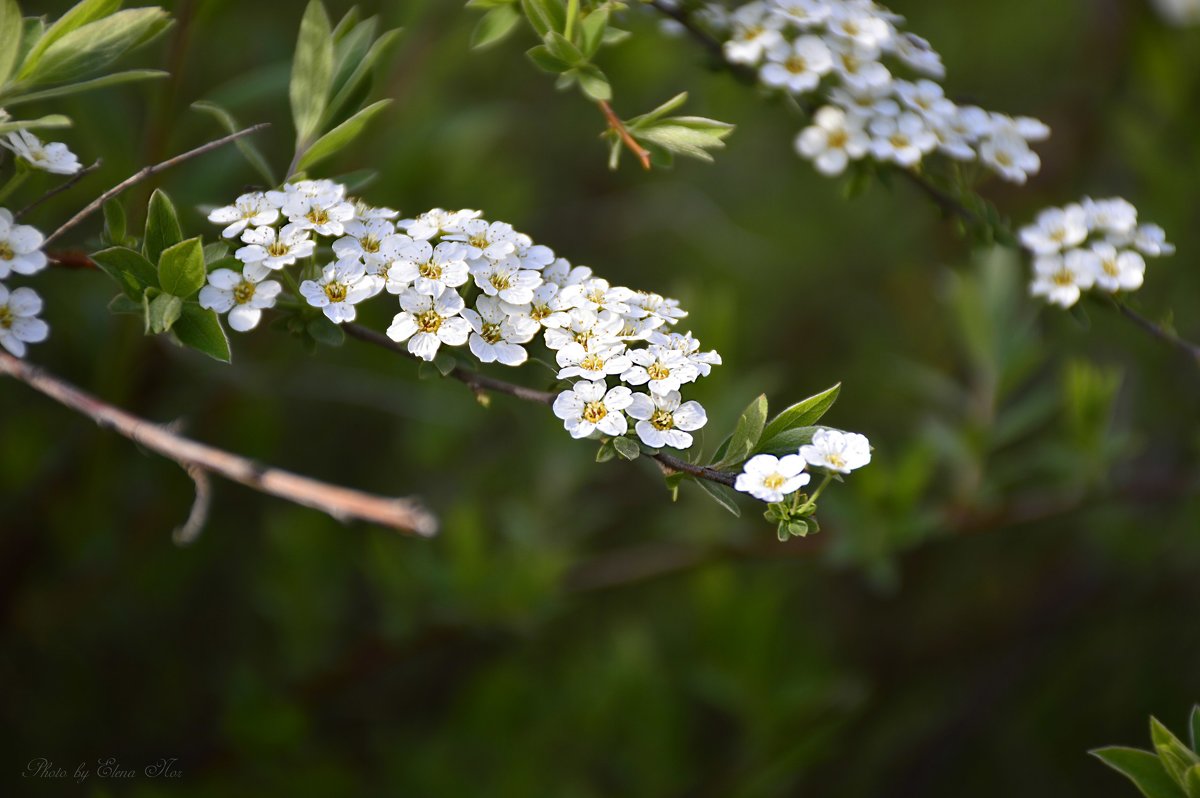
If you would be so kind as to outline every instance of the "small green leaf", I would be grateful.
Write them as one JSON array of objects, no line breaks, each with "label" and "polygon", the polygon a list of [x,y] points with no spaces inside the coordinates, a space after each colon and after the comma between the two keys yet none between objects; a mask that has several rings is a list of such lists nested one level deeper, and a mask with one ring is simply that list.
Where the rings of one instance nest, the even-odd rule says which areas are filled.
[{"label": "small green leaf", "polygon": [[555,57],[545,45],[538,45],[526,51],[526,55],[539,69],[552,74],[559,74],[569,69],[570,65]]},{"label": "small green leaf", "polygon": [[143,254],[153,263],[157,263],[164,250],[182,241],[182,233],[174,206],[167,194],[157,188],[151,196],[148,206],[143,246]]},{"label": "small green leaf", "polygon": [[765,395],[761,395],[748,405],[739,418],[737,422],[724,456],[716,467],[723,467],[742,462],[753,452],[761,437],[766,421],[768,405]]},{"label": "small green leaf", "polygon": [[170,330],[173,324],[180,318],[183,302],[179,297],[169,293],[160,293],[151,300],[147,296],[143,297],[145,308],[145,322],[147,334],[160,334]]},{"label": "small green leaf", "polygon": [[1187,770],[1183,782],[1183,786],[1188,798],[1200,798],[1200,765],[1196,765]]},{"label": "small green leaf", "polygon": [[591,64],[586,64],[577,70],[577,78],[584,93],[591,99],[599,102],[611,100],[612,96],[611,86],[607,78],[599,68]]},{"label": "small green leaf", "polygon": [[21,11],[15,0],[0,0],[0,87],[5,84],[17,65],[17,59],[20,53],[23,28],[23,19]]},{"label": "small green leaf", "polygon": [[42,54],[52,45],[64,36],[86,24],[104,17],[118,10],[121,5],[121,0],[81,0],[64,14],[38,37],[23,60],[20,76],[25,76],[36,66]]},{"label": "small green leaf", "polygon": [[582,19],[580,26],[580,40],[581,48],[586,57],[591,58],[599,49],[603,43],[609,19],[609,11],[607,7],[603,7],[590,13]]},{"label": "small green leaf", "polygon": [[142,255],[134,250],[117,246],[95,253],[91,257],[92,261],[121,287],[127,297],[136,302],[140,302],[146,289],[158,285],[157,271],[154,266]]},{"label": "small green leaf", "polygon": [[6,106],[11,107],[25,103],[57,98],[127,83],[168,77],[169,73],[161,70],[143,70],[122,71],[87,80],[35,91],[23,91],[19,89],[11,95],[3,94],[3,101]]},{"label": "small green leaf", "polygon": [[351,99],[357,97],[375,68],[401,33],[401,29],[392,29],[385,32],[375,41],[341,88],[337,90],[327,108],[325,120],[338,118],[348,110]]},{"label": "small green leaf", "polygon": [[307,333],[318,343],[332,347],[338,347],[344,344],[345,334],[341,327],[331,321],[322,314],[309,320],[306,326]]},{"label": "small green leaf", "polygon": [[12,120],[5,122],[0,122],[0,135],[21,130],[54,129],[70,127],[72,123],[68,117],[60,114],[53,114],[30,120]]},{"label": "small green leaf", "polygon": [[613,446],[617,454],[624,459],[631,461],[637,459],[640,455],[640,448],[636,442],[626,437],[617,437],[612,440]]},{"label": "small green leaf", "polygon": [[458,361],[449,351],[442,349],[436,354],[432,363],[442,377],[446,377],[455,371],[458,366]]},{"label": "small green leaf", "polygon": [[786,524],[788,535],[795,537],[806,537],[809,533],[809,525],[806,519],[794,519]]},{"label": "small green leaf", "polygon": [[520,0],[522,8],[531,25],[540,37],[544,37],[552,31],[562,31],[565,27],[566,12],[561,0]]},{"label": "small green leaf", "polygon": [[838,383],[829,389],[794,404],[779,414],[767,424],[762,436],[764,440],[769,440],[783,431],[799,427],[812,426],[832,407],[840,392],[841,383]]},{"label": "small green leaf", "polygon": [[1129,779],[1146,798],[1185,798],[1185,794],[1170,777],[1157,757],[1150,752],[1124,747],[1106,747],[1089,752],[1094,756]]},{"label": "small green leaf", "polygon": [[1200,756],[1182,743],[1174,734],[1155,718],[1151,717],[1150,722],[1151,736],[1160,761],[1168,773],[1181,787],[1184,783],[1187,771],[1195,765],[1200,765]]},{"label": "small green leaf", "polygon": [[760,453],[776,455],[795,454],[799,447],[810,443],[818,430],[832,428],[821,426],[805,426],[783,431],[771,437],[764,434],[760,442],[755,448],[754,454]]},{"label": "small green leaf", "polygon": [[471,37],[470,46],[476,49],[485,48],[500,41],[509,35],[521,18],[520,14],[510,5],[504,5],[491,9],[479,20],[474,29]]},{"label": "small green leaf", "polygon": [[630,129],[636,130],[644,126],[649,126],[665,117],[682,106],[688,98],[688,92],[681,92],[659,106],[647,113],[628,120],[627,124]]},{"label": "small green leaf", "polygon": [[307,149],[299,163],[299,170],[306,170],[323,160],[335,154],[348,145],[360,134],[371,119],[391,103],[391,99],[384,99],[364,108],[323,136]]},{"label": "small green leaf", "polygon": [[231,260],[229,257],[230,245],[223,241],[216,241],[203,246],[203,256],[205,265],[210,271],[214,268],[219,268],[224,266],[216,266],[219,262]]},{"label": "small green leaf", "polygon": [[31,70],[28,66],[22,68],[21,78],[24,83],[36,85],[75,80],[105,68],[129,51],[145,44],[162,34],[171,24],[170,16],[161,8],[152,7],[122,10],[82,26],[63,36],[45,49]]},{"label": "small green leaf", "polygon": [[121,315],[136,315],[141,316],[144,312],[141,302],[136,301],[123,293],[115,296],[108,304],[108,308],[111,313]]},{"label": "small green leaf", "polygon": [[[267,186],[274,186],[277,182],[273,175],[269,162],[255,144],[247,137],[243,136],[235,141],[235,145],[246,160],[258,173],[263,179]],[[191,107],[196,110],[211,115],[229,133],[234,133],[242,129],[235,118],[227,110],[213,102],[205,101],[193,102]]]},{"label": "small green leaf", "polygon": [[612,439],[606,439],[601,444],[596,453],[595,460],[598,463],[603,463],[612,460],[616,455],[616,450],[612,443]]},{"label": "small green leaf", "polygon": [[649,142],[662,147],[672,153],[708,162],[713,160],[710,150],[722,149],[725,145],[723,140],[735,129],[733,125],[705,118],[695,117],[671,117],[649,125],[643,125],[634,132],[639,141]]},{"label": "small green leaf", "polygon": [[695,483],[707,494],[725,509],[736,517],[741,517],[741,511],[736,502],[735,493],[729,488],[721,484],[702,479],[695,479]]},{"label": "small green leaf", "polygon": [[102,209],[104,220],[104,227],[103,236],[107,243],[118,247],[123,243],[127,234],[127,221],[123,206],[116,198],[103,203]]},{"label": "small green leaf", "polygon": [[289,97],[296,129],[298,146],[310,140],[316,133],[328,102],[333,78],[334,55],[332,33],[326,11],[320,0],[311,0],[302,19],[294,59],[289,89]]},{"label": "small green leaf", "polygon": [[366,54],[375,38],[378,26],[378,17],[373,17],[353,25],[351,18],[358,15],[355,7],[343,19],[333,31],[334,47],[334,68],[331,86],[331,95],[335,95],[346,83]]},{"label": "small green leaf", "polygon": [[576,46],[557,31],[551,31],[544,36],[543,42],[552,55],[562,61],[572,66],[580,64],[586,61],[584,55]]},{"label": "small green leaf", "polygon": [[184,345],[197,350],[227,364],[231,360],[228,340],[217,315],[214,311],[202,308],[197,303],[189,302],[184,304],[181,315],[172,328],[175,337]]},{"label": "small green leaf", "polygon": [[201,238],[195,237],[169,247],[162,252],[158,264],[159,284],[164,291],[182,298],[188,298],[198,291],[204,284],[207,275]]}]

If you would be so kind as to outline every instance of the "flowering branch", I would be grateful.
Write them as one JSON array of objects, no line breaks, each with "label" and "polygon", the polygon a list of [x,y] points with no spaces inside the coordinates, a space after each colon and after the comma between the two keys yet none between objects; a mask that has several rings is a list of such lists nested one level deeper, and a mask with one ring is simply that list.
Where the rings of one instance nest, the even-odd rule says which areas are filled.
[{"label": "flowering branch", "polygon": [[[144,420],[113,406],[42,370],[6,353],[0,353],[0,373],[20,381],[61,404],[92,419],[97,425],[112,430],[134,442],[180,464],[199,485],[204,485],[203,477],[194,476],[199,471],[217,475],[259,491],[323,512],[340,521],[361,520],[409,533],[431,537],[437,530],[437,520],[414,500],[379,496],[330,484],[261,464],[237,455],[181,437],[163,426]],[[188,534],[194,534],[194,519],[202,516],[195,510],[184,528]]]},{"label": "flowering branch", "polygon": [[68,190],[73,187],[89,174],[97,170],[102,164],[102,160],[98,159],[90,165],[79,170],[67,180],[55,187],[50,189],[33,201],[13,214],[14,220],[18,219],[39,205],[53,197]]},{"label": "flowering branch", "polygon": [[175,166],[181,163],[224,146],[239,139],[269,127],[269,123],[261,123],[215,140],[154,165],[145,167],[102,194],[48,235],[41,244],[45,247],[101,208],[107,202],[148,177]]}]

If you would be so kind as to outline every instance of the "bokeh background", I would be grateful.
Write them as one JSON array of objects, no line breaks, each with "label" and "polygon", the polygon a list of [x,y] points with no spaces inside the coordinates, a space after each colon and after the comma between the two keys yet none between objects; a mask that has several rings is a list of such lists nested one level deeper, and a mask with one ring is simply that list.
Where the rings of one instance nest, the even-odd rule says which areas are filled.
[{"label": "bokeh background", "polygon": [[[282,466],[376,492],[421,495],[445,522],[432,542],[334,520],[219,482],[207,530],[185,549],[170,540],[193,498],[185,473],[15,383],[0,385],[0,769],[13,794],[651,796],[1132,796],[1132,789],[1085,752],[1110,743],[1145,744],[1148,714],[1182,728],[1200,674],[1200,371],[1099,305],[1079,317],[1040,308],[1026,296],[1027,266],[1005,253],[974,249],[908,185],[877,186],[851,201],[792,154],[799,119],[718,72],[689,41],[661,36],[650,13],[629,15],[636,36],[606,58],[619,112],[633,116],[686,88],[691,112],[738,123],[715,165],[681,162],[674,171],[606,170],[601,115],[576,94],[561,94],[524,59],[527,32],[483,53],[467,50],[475,17],[454,0],[360,4],[407,30],[376,93],[397,102],[326,174],[378,169],[367,198],[405,211],[476,206],[618,282],[678,296],[692,313],[685,323],[726,362],[694,390],[711,415],[710,449],[752,397],[765,390],[776,409],[843,380],[843,395],[827,422],[869,434],[877,459],[822,501],[822,533],[782,545],[749,500],[737,520],[689,485],[673,505],[650,462],[594,464],[594,446],[571,441],[548,412],[500,396],[485,410],[458,383],[419,379],[413,364],[352,342],[311,355],[282,332],[235,336],[232,367],[142,336],[137,320],[106,313],[114,288],[100,273],[52,268],[36,278],[54,331],[30,358],[106,399],[152,420],[182,420],[191,436]],[[891,5],[945,55],[950,94],[1050,122],[1044,173],[1023,190],[991,185],[984,190],[1015,221],[1086,194],[1126,196],[1178,243],[1178,256],[1151,263],[1140,306],[1200,338],[1200,31],[1168,27],[1140,0],[1014,0],[991,4],[898,0]],[[245,122],[273,121],[260,143],[278,170],[291,156],[285,82],[302,3],[168,2],[181,24],[129,63],[171,69],[171,80],[72,100],[76,128],[61,135],[86,163],[103,156],[103,171],[29,217],[45,229],[136,168],[221,134],[190,102],[216,98]],[[176,198],[189,234],[214,234],[198,208],[230,200],[256,176],[231,148],[168,173],[130,195],[136,209],[156,184]],[[177,756],[181,780],[34,784],[19,777],[28,760],[44,756],[69,769],[109,755],[134,768]],[[375,302],[365,320],[382,329],[393,311]],[[67,3],[24,3],[26,13],[59,13]],[[63,244],[89,247],[92,227]]]}]

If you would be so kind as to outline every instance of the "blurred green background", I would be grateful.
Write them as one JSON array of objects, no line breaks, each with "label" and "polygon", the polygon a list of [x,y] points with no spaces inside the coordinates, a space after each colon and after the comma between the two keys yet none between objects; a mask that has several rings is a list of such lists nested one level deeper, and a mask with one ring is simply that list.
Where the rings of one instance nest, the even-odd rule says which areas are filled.
[{"label": "blurred green background", "polygon": [[[182,419],[190,436],[284,467],[375,492],[421,495],[445,521],[441,537],[428,542],[334,520],[219,482],[208,528],[190,548],[175,547],[170,531],[186,517],[193,489],[183,471],[14,383],[0,384],[0,724],[6,794],[650,796],[1132,796],[1132,788],[1084,753],[1099,744],[1144,744],[1148,714],[1181,728],[1200,674],[1200,371],[1100,306],[1083,322],[1026,298],[1027,266],[1004,252],[975,252],[906,184],[846,201],[790,149],[801,120],[707,66],[694,44],[658,35],[653,15],[630,15],[636,36],[607,57],[618,112],[631,117],[686,88],[690,111],[739,124],[714,166],[682,161],[673,172],[606,171],[602,116],[576,94],[562,95],[524,59],[527,32],[483,53],[467,50],[474,16],[454,0],[360,4],[406,30],[379,94],[397,102],[326,174],[379,169],[367,199],[401,209],[477,207],[617,282],[677,296],[692,313],[684,324],[726,360],[693,394],[710,409],[710,450],[749,399],[765,390],[776,408],[844,380],[830,424],[869,434],[877,459],[822,501],[822,534],[782,545],[749,500],[737,521],[689,485],[673,505],[650,462],[594,464],[594,445],[572,442],[549,412],[499,396],[484,410],[459,383],[419,380],[413,364],[352,342],[311,355],[282,333],[236,334],[229,368],[142,335],[137,320],[106,313],[114,288],[100,273],[52,268],[30,281],[45,296],[52,337],[30,359],[151,420]],[[1179,245],[1176,258],[1153,262],[1138,302],[1153,316],[1172,308],[1182,333],[1200,338],[1200,31],[1168,28],[1138,0],[1014,0],[993,4],[898,0],[892,6],[945,55],[950,94],[1050,122],[1042,175],[1025,189],[989,186],[986,193],[1016,221],[1086,194],[1126,196]],[[260,143],[280,171],[291,155],[285,84],[301,3],[185,2],[167,4],[181,23],[131,62],[172,70],[169,82],[106,91],[68,103],[77,126],[59,137],[103,171],[28,218],[45,230],[132,170],[221,134],[190,102],[217,98],[244,122],[273,121]],[[133,208],[158,184],[177,200],[189,234],[216,234],[197,208],[230,200],[256,176],[232,148],[174,170],[132,192]],[[68,769],[109,755],[134,768],[176,756],[182,779],[32,783],[19,775],[31,758],[46,757]],[[381,330],[394,311],[376,301],[364,319]],[[67,3],[23,3],[26,13],[59,13]],[[89,247],[96,223],[63,245]]]}]

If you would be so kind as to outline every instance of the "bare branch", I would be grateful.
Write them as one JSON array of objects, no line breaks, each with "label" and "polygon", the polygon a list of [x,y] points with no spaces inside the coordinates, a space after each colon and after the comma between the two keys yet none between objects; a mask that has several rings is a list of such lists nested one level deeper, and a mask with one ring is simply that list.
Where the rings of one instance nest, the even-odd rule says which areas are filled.
[{"label": "bare branch", "polygon": [[[176,462],[191,472],[195,469],[217,475],[259,491],[323,512],[340,521],[361,520],[424,536],[432,536],[437,530],[437,520],[414,500],[378,496],[330,484],[254,462],[246,458],[187,439],[159,425],[137,417],[105,402],[46,372],[6,353],[0,353],[0,373],[22,382],[57,402],[90,418],[100,426],[112,430],[138,444]],[[198,502],[202,490],[198,481]]]},{"label": "bare branch", "polygon": [[605,116],[610,129],[614,131],[627,149],[631,151],[646,171],[651,169],[650,152],[643,147],[632,135],[607,101],[598,101],[598,105]]},{"label": "bare branch", "polygon": [[188,465],[186,469],[188,476],[192,479],[195,489],[195,495],[192,507],[187,520],[173,532],[172,538],[177,545],[183,546],[188,545],[195,541],[206,524],[211,504],[211,482],[206,471],[194,465]]},{"label": "bare branch", "polygon": [[238,139],[269,127],[269,123],[261,123],[213,141],[154,165],[145,167],[104,193],[48,235],[42,244],[45,247],[101,208],[104,203],[145,179],[159,172],[164,171],[181,163],[219,148]]},{"label": "bare branch", "polygon": [[81,169],[64,182],[49,190],[14,214],[14,219],[18,219],[34,208],[51,198],[70,189],[88,175],[98,169],[103,163],[98,158],[94,163]]}]

